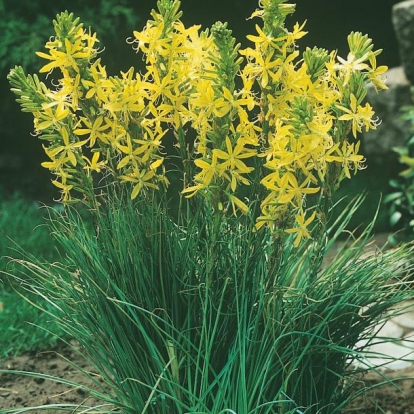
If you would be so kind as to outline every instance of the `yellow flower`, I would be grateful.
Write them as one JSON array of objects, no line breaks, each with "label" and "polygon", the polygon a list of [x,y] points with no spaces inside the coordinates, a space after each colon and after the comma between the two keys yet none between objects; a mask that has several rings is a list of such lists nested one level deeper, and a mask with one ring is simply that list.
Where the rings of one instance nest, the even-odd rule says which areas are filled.
[{"label": "yellow flower", "polygon": [[81,83],[87,90],[85,97],[86,99],[90,99],[95,96],[98,102],[105,103],[107,102],[109,93],[114,86],[111,80],[107,78],[105,66],[102,66],[98,59],[90,68],[90,72],[92,76],[93,80],[82,79]]},{"label": "yellow flower", "polygon": [[82,116],[81,120],[86,128],[77,128],[73,131],[76,135],[80,136],[85,135],[89,135],[88,139],[89,141],[89,147],[93,147],[98,137],[103,143],[108,143],[107,132],[109,132],[110,126],[107,119],[106,119],[101,115],[96,118],[93,123],[88,119]]},{"label": "yellow flower", "polygon": [[193,196],[202,189],[207,188],[214,182],[216,178],[221,177],[229,178],[220,164],[217,163],[218,159],[217,154],[213,152],[211,161],[207,158],[195,159],[194,164],[202,170],[194,176],[194,180],[197,184],[193,186],[190,186],[182,190],[182,194],[189,194],[185,197],[189,198]]},{"label": "yellow flower", "polygon": [[283,180],[280,180],[279,184],[281,185],[280,189],[281,193],[277,201],[281,204],[291,203],[296,206],[300,206],[302,202],[303,194],[316,194],[319,190],[318,186],[315,188],[309,187],[310,179],[309,177],[304,180],[302,184],[299,185],[294,173],[288,172],[283,176]]},{"label": "yellow flower", "polygon": [[37,112],[35,119],[35,127],[36,131],[41,131],[51,127],[59,129],[61,123],[70,113],[69,109],[66,108],[64,101],[60,101],[55,108],[51,107],[46,104],[42,105],[43,107],[42,112]]},{"label": "yellow flower", "polygon": [[52,171],[56,171],[60,169],[64,163],[65,161],[66,163],[67,159],[61,158],[50,158],[52,157],[48,154],[48,150],[44,145],[43,147],[45,151],[46,155],[48,155],[51,160],[52,161],[46,161],[41,163],[41,166],[48,169]]},{"label": "yellow flower", "polygon": [[[104,109],[110,112],[111,116],[115,119],[121,119],[123,122],[128,123],[132,115],[130,114],[133,112],[141,112],[146,108],[144,98],[147,96],[141,91],[134,91],[129,88],[125,88],[120,94],[115,93],[108,95],[108,101],[103,106]],[[117,113],[121,113],[118,117]]]},{"label": "yellow flower", "polygon": [[375,113],[374,112],[370,104],[366,103],[364,107],[360,106],[358,107],[359,123],[360,127],[365,126],[365,130],[367,131],[370,129],[375,129],[379,122],[378,120],[374,120],[373,117]]},{"label": "yellow flower", "polygon": [[294,24],[293,32],[289,33],[288,37],[289,37],[294,40],[296,40],[300,39],[305,36],[308,32],[302,30],[306,24],[306,21],[301,24],[300,26],[298,22]]},{"label": "yellow flower", "polygon": [[236,208],[240,210],[242,213],[246,215],[248,213],[249,209],[247,205],[238,198],[232,194],[227,194],[229,198],[233,210],[233,214],[236,215]]},{"label": "yellow flower", "polygon": [[174,102],[176,98],[172,92],[178,79],[173,79],[173,74],[171,71],[161,76],[158,69],[156,65],[151,65],[153,66],[147,68],[149,75],[151,72],[152,78],[152,82],[147,84],[147,86],[152,92],[150,99],[153,103],[156,103],[159,97],[164,97],[168,98],[169,102]]},{"label": "yellow flower", "polygon": [[383,75],[387,72],[388,68],[387,66],[381,66],[377,67],[376,56],[375,52],[370,55],[369,61],[371,66],[369,73],[368,71],[368,77],[369,79],[372,83],[376,91],[380,90],[384,90],[388,89],[388,88],[382,76]]},{"label": "yellow flower", "polygon": [[125,155],[118,163],[116,168],[119,170],[131,164],[133,165],[140,162],[140,157],[135,153],[136,149],[133,148],[132,141],[130,135],[126,134],[124,138],[126,141],[126,145],[123,145],[120,140],[115,141],[115,146],[121,153]]},{"label": "yellow flower", "polygon": [[147,22],[146,26],[142,32],[136,31],[133,32],[137,43],[137,50],[140,49],[147,55],[147,62],[157,53],[162,54],[164,49],[167,47],[170,40],[163,37],[165,25],[163,21],[158,21],[154,26],[154,22]]},{"label": "yellow flower", "polygon": [[62,202],[65,203],[69,202],[71,199],[70,192],[73,188],[73,185],[71,185],[64,183],[60,182],[57,180],[52,180],[53,185],[54,185],[61,190],[62,197],[61,198]]},{"label": "yellow flower", "polygon": [[279,58],[273,60],[274,50],[270,51],[264,59],[263,54],[256,50],[255,50],[248,48],[239,52],[243,55],[246,55],[250,60],[253,59],[256,61],[253,63],[249,63],[246,66],[244,71],[246,75],[254,74],[256,76],[260,78],[260,84],[263,89],[267,86],[269,82],[269,78],[273,73],[273,69],[277,66],[282,64],[282,60]]},{"label": "yellow flower", "polygon": [[251,167],[247,167],[245,163],[241,159],[251,158],[256,155],[256,151],[252,149],[245,148],[245,140],[242,138],[240,138],[234,148],[233,147],[229,137],[227,135],[226,140],[226,146],[227,152],[219,149],[213,149],[213,154],[215,154],[218,159],[224,160],[220,167],[228,169],[231,171],[235,170],[241,173],[245,174],[250,172],[254,169]]},{"label": "yellow flower", "polygon": [[70,193],[73,188],[73,185],[68,183],[68,179],[73,177],[71,175],[67,173],[63,170],[58,170],[56,173],[60,181],[56,180],[52,180],[53,185],[54,185],[61,190],[62,197],[61,198],[62,202],[65,203],[69,202],[71,200],[71,196]]},{"label": "yellow flower", "polygon": [[366,130],[377,128],[376,127],[376,123],[373,119],[374,112],[371,107],[368,103],[363,107],[360,105],[357,106],[357,100],[354,94],[351,94],[350,101],[350,109],[344,107],[339,105],[336,107],[347,113],[337,119],[347,121],[352,121],[352,133],[355,138],[357,136],[357,132],[361,132],[364,125]]},{"label": "yellow flower", "polygon": [[[370,80],[377,89],[386,87],[381,78],[386,67],[378,67],[370,39],[358,33],[351,34],[348,40],[350,52],[345,60],[318,48],[300,55],[296,42],[305,35],[304,24],[296,23],[290,32],[285,26],[285,18],[295,7],[280,0],[260,0],[262,10],[254,13],[265,21],[263,27],[256,25],[255,34],[246,37],[254,44],[241,52],[224,24],[215,25],[211,31],[200,32],[200,25],[187,29],[179,19],[178,0],[169,9],[161,0],[160,13],[154,11],[143,30],[134,32],[134,48],[144,54],[145,67],[142,74],[133,68],[109,78],[94,48],[97,39],[66,13],[56,19],[56,36],[46,43],[47,53],[37,52],[38,56],[48,60],[40,72],[48,72],[58,67],[63,75],[49,89],[35,76],[26,76],[23,71],[15,71],[12,85],[24,109],[35,115],[35,128],[46,144],[44,148],[49,160],[41,164],[57,175],[55,184],[62,190],[63,198],[68,200],[71,188],[87,193],[83,186],[92,184],[91,173],[106,171],[105,180],[112,176],[131,184],[133,198],[168,181],[164,174],[163,161],[171,156],[162,152],[174,147],[173,143],[163,146],[163,136],[175,136],[179,155],[183,157],[185,173],[192,176],[194,182],[181,192],[189,198],[199,192],[216,207],[226,206],[247,213],[248,207],[236,192],[240,186],[250,184],[249,179],[256,178],[265,189],[264,200],[260,198],[261,215],[257,221],[257,228],[265,224],[282,235],[296,213],[297,225],[286,232],[296,234],[295,245],[310,234],[306,227],[314,220],[315,213],[307,219],[303,211],[306,199],[319,191],[323,182],[333,186],[359,168],[364,158],[358,154],[359,143],[350,144],[343,131],[354,134],[377,126],[370,104],[361,106],[364,85]],[[343,173],[330,175],[329,162],[337,163]],[[81,147],[89,145],[86,156]]]},{"label": "yellow flower", "polygon": [[256,221],[255,230],[258,230],[263,227],[266,226],[272,231],[278,230],[277,229],[280,221],[286,214],[288,210],[286,205],[278,205],[275,199],[275,195],[271,193],[266,198],[262,204],[262,215],[257,218]]},{"label": "yellow flower", "polygon": [[145,169],[139,170],[137,166],[134,166],[133,170],[128,174],[119,176],[121,177],[118,178],[122,181],[131,182],[135,184],[131,193],[131,199],[135,199],[139,194],[141,190],[147,188],[158,189],[158,186],[151,181],[155,178],[155,170],[147,170]]},{"label": "yellow flower", "polygon": [[197,85],[198,92],[194,93],[190,98],[190,105],[193,112],[197,112],[201,109],[205,116],[205,117],[209,118],[213,115],[220,118],[224,116],[229,112],[231,108],[231,104],[225,101],[223,97],[216,97],[213,87],[212,83],[209,81],[202,81]]},{"label": "yellow flower", "polygon": [[226,101],[234,108],[237,108],[240,117],[240,111],[242,106],[247,106],[247,107],[249,111],[253,110],[253,109],[256,104],[254,99],[252,95],[250,94],[244,97],[237,99],[234,95],[228,88],[224,87],[223,88],[223,96]]},{"label": "yellow flower", "polygon": [[77,150],[83,146],[88,140],[80,141],[70,142],[70,138],[68,130],[65,125],[59,131],[60,135],[63,140],[63,145],[59,145],[49,148],[45,148],[46,154],[55,162],[57,166],[61,165],[69,161],[74,167],[77,165],[77,159],[76,155]]},{"label": "yellow flower", "polygon": [[312,212],[314,213],[306,220],[305,221],[305,217],[302,212],[302,214],[295,215],[296,223],[296,227],[290,229],[286,229],[285,232],[291,234],[295,234],[296,232],[296,238],[294,242],[294,247],[297,248],[301,242],[302,238],[311,238],[310,232],[309,232],[308,228],[311,223],[312,223],[316,216],[316,212]]},{"label": "yellow flower", "polygon": [[63,76],[59,81],[60,86],[59,90],[53,93],[47,94],[51,97],[53,96],[56,98],[64,96],[66,101],[69,103],[73,111],[77,111],[78,107],[79,99],[83,97],[83,92],[80,86],[80,75],[78,72],[75,76],[71,76],[69,72],[66,68],[60,68]]},{"label": "yellow flower", "polygon": [[87,172],[88,176],[93,171],[98,173],[101,172],[102,168],[107,164],[107,160],[99,161],[100,154],[99,152],[95,152],[91,160],[84,156],[81,157],[86,161],[87,165],[83,167]]},{"label": "yellow flower", "polygon": [[263,46],[262,51],[266,51],[267,48],[271,46],[273,47],[277,47],[277,45],[274,41],[274,38],[269,35],[266,35],[260,27],[260,26],[256,24],[255,27],[258,34],[258,36],[250,35],[246,35],[247,39],[253,42],[257,45],[259,44],[259,45]]},{"label": "yellow flower", "polygon": [[358,112],[357,104],[357,100],[354,94],[351,94],[350,99],[350,109],[347,108],[339,105],[337,105],[337,108],[341,109],[342,111],[346,112],[346,114],[339,117],[338,119],[341,120],[348,121],[352,121],[352,132],[354,137],[358,136],[357,135],[357,131],[361,133],[361,130],[359,120],[360,118]]},{"label": "yellow flower", "polygon": [[200,183],[193,186],[186,187],[185,189],[181,191],[181,194],[188,194],[184,196],[187,198],[190,198],[196,195],[196,193],[206,187],[201,183]]},{"label": "yellow flower", "polygon": [[162,138],[167,132],[167,130],[162,131],[154,132],[148,129],[147,129],[142,139],[132,139],[133,143],[139,145],[135,145],[134,154],[136,156],[140,156],[140,162],[145,163],[152,157],[152,155],[159,152],[162,142]]},{"label": "yellow flower", "polygon": [[334,145],[328,152],[326,158],[326,162],[331,162],[335,161],[342,164],[344,174],[347,178],[351,178],[349,170],[350,166],[356,173],[358,169],[361,169],[361,165],[364,161],[364,157],[358,153],[360,144],[358,141],[356,144],[345,141],[342,144],[342,148],[339,148],[339,143]]},{"label": "yellow flower", "polygon": [[319,116],[314,116],[312,120],[308,124],[307,122],[307,126],[311,132],[317,135],[327,138],[329,137],[328,133],[331,129],[333,125],[333,122],[332,117],[327,114],[323,113],[321,113],[317,115]]},{"label": "yellow flower", "polygon": [[65,51],[61,51],[54,49],[50,49],[50,55],[43,52],[36,52],[37,55],[41,57],[46,59],[51,60],[51,62],[43,66],[40,70],[41,73],[45,72],[49,72],[53,69],[59,67],[65,68],[67,67],[71,67],[77,72],[79,72],[79,68],[76,59],[84,59],[89,58],[91,54],[91,50],[88,50],[83,47],[82,40],[83,39],[79,38],[72,44],[69,39],[65,38],[64,41],[64,46]]},{"label": "yellow flower", "polygon": [[210,163],[207,159],[197,159],[193,162],[196,166],[202,169],[202,171],[198,173],[195,177],[195,181],[201,183],[204,187],[208,187],[212,182],[214,178],[223,174],[223,170],[217,162],[218,160],[217,154],[213,152],[212,158]]}]

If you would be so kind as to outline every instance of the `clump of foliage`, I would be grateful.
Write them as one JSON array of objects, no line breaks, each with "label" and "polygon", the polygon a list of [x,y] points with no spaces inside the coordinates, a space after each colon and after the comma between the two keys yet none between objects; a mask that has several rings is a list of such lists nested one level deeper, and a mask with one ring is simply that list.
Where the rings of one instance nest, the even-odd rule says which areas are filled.
[{"label": "clump of foliage", "polygon": [[[28,76],[20,66],[12,70],[8,78],[23,110],[33,114],[36,135],[42,140],[47,159],[42,165],[53,173],[53,184],[60,189],[65,211],[52,222],[53,233],[66,253],[60,263],[42,264],[35,259],[18,261],[24,276],[14,276],[30,292],[38,293],[55,307],[53,315],[65,332],[76,339],[104,382],[93,393],[105,402],[98,410],[108,412],[114,408],[126,413],[338,413],[351,395],[352,360],[365,361],[364,349],[354,349],[359,340],[372,337],[377,323],[387,317],[385,312],[407,297],[403,276],[399,281],[398,272],[410,252],[408,246],[363,261],[361,256],[369,235],[369,228],[329,265],[323,265],[324,255],[349,221],[360,200],[340,214],[335,223],[329,223],[333,195],[343,180],[351,178],[364,164],[357,133],[377,127],[373,109],[364,101],[368,81],[380,89],[386,88],[380,76],[386,69],[376,63],[378,53],[368,36],[353,31],[348,38],[350,51],[346,59],[320,48],[306,49],[301,55],[297,43],[306,33],[301,23],[288,30],[284,19],[296,8],[283,0],[263,0],[251,17],[260,19],[254,35],[247,36],[252,45],[242,51],[225,23],[218,22],[209,29],[183,26],[179,0],[158,0],[158,8],[141,31],[134,31],[131,42],[146,64],[144,73],[132,69],[110,77],[99,55],[97,35],[66,11],[54,20],[55,35],[37,55],[48,61],[39,71],[55,77],[52,89],[37,74]],[[172,173],[180,176],[182,186],[172,205],[167,192]],[[93,228],[75,211],[77,203],[88,207]],[[69,407],[77,412],[86,408]]]}]

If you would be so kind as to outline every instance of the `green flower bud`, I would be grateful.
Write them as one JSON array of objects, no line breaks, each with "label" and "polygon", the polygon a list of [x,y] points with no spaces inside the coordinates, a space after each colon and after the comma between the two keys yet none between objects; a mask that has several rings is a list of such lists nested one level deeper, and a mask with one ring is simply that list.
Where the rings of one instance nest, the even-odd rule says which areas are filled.
[{"label": "green flower bud", "polygon": [[311,80],[314,81],[322,74],[325,68],[326,63],[329,62],[330,58],[326,49],[314,47],[312,50],[308,47],[303,54],[303,58],[308,70],[308,74],[311,76]]}]

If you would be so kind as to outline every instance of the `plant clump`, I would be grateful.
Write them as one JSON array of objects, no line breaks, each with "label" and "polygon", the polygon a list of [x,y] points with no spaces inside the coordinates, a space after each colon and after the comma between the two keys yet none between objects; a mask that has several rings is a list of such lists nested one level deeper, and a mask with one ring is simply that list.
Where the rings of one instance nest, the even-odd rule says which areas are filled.
[{"label": "plant clump", "polygon": [[[17,67],[10,72],[9,80],[23,110],[33,114],[35,133],[42,141],[47,159],[42,165],[53,174],[53,183],[60,189],[64,210],[51,221],[51,227],[64,253],[60,262],[45,264],[33,258],[18,261],[22,274],[14,276],[23,287],[47,299],[54,309],[50,314],[70,337],[75,338],[104,384],[86,372],[99,388],[88,391],[104,402],[97,412],[204,414],[339,413],[353,396],[354,361],[366,362],[366,350],[356,344],[375,337],[377,324],[390,317],[389,310],[409,296],[403,265],[412,251],[408,246],[365,259],[361,258],[372,228],[350,236],[351,242],[329,265],[322,261],[363,200],[354,200],[336,217],[332,217],[332,198],[340,183],[365,166],[357,133],[379,126],[371,105],[364,102],[368,82],[378,89],[386,88],[381,76],[387,68],[376,64],[378,53],[368,36],[353,31],[348,38],[350,51],[346,58],[317,47],[300,52],[298,41],[305,35],[304,24],[296,23],[290,31],[284,21],[296,8],[284,0],[263,0],[251,17],[260,19],[254,35],[248,35],[251,46],[241,50],[226,23],[218,22],[209,29],[183,26],[179,0],[159,0],[150,21],[128,41],[142,58],[134,68],[115,76],[107,74],[96,35],[69,12],[60,13],[54,22],[55,35],[37,55],[46,61],[39,74],[49,74],[50,83]],[[84,407],[65,405],[76,413],[93,408]]]}]

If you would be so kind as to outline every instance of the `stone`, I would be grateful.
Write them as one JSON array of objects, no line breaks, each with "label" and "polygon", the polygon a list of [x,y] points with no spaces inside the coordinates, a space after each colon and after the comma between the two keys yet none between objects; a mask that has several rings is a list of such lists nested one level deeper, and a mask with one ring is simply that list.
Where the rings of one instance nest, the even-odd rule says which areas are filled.
[{"label": "stone", "polygon": [[412,133],[412,126],[409,121],[400,119],[403,114],[402,107],[413,104],[409,82],[402,67],[397,67],[388,70],[385,75],[388,90],[377,92],[372,85],[367,85],[367,100],[372,106],[381,123],[377,129],[362,133],[362,152],[369,162],[376,157],[387,158],[388,161],[390,156],[397,160],[398,156],[392,152],[392,148],[396,146],[402,146]]},{"label": "stone", "polygon": [[410,300],[402,303],[396,306],[395,309],[396,314],[393,317],[392,321],[400,326],[407,331],[410,330],[414,330],[414,301]]},{"label": "stone", "polygon": [[381,328],[376,334],[376,336],[386,338],[398,339],[403,337],[404,331],[404,329],[392,320],[388,320],[390,321],[385,322]]},{"label": "stone", "polygon": [[413,50],[414,28],[414,0],[408,0],[397,3],[393,6],[392,13],[392,21],[394,29],[399,45],[399,52],[401,61],[407,77],[411,83],[414,83],[414,55]]},{"label": "stone", "polygon": [[414,350],[414,332],[410,332],[407,337],[406,335],[401,342],[401,344],[407,348],[410,348]]},{"label": "stone", "polygon": [[414,311],[411,311],[406,313],[395,317],[394,320],[397,324],[405,328],[414,329]]},{"label": "stone", "polygon": [[[373,343],[361,351],[361,355],[366,355],[358,361],[354,361],[354,365],[359,368],[375,367],[379,369],[389,369],[394,370],[407,368],[412,365],[414,354],[412,347],[407,347],[395,341],[385,341],[379,338],[378,340],[374,339]],[[361,342],[356,346],[362,346],[365,344]]]}]

